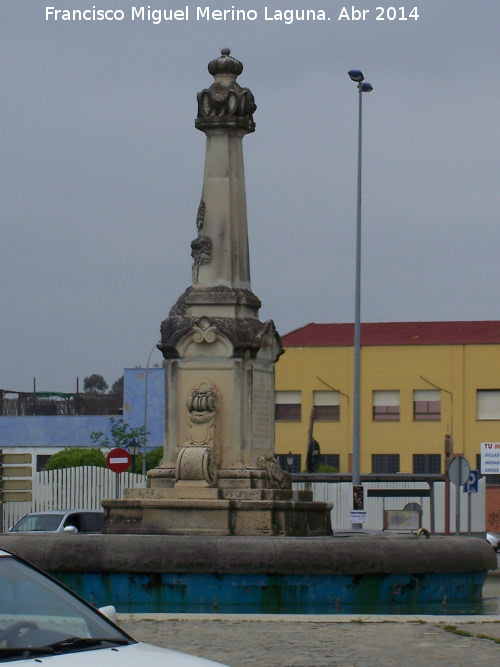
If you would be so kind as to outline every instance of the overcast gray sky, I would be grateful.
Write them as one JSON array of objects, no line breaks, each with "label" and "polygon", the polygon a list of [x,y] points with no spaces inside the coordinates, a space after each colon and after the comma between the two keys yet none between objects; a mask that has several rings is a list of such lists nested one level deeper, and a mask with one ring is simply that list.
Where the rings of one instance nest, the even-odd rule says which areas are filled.
[{"label": "overcast gray sky", "polygon": [[[2,319],[0,389],[30,391],[35,376],[38,390],[75,391],[77,378],[100,372],[111,386],[125,367],[144,365],[159,336],[160,323],[191,279],[190,241],[196,236],[196,214],[201,192],[205,136],[194,129],[197,92],[212,83],[206,65],[226,46],[245,66],[239,82],[253,91],[257,104],[256,133],[245,138],[244,144],[253,291],[262,299],[261,320],[273,318],[281,335],[308,322],[348,322],[354,317],[357,126],[358,94],[346,71],[358,67],[375,89],[363,98],[363,204],[362,321],[499,319],[500,245],[498,167],[500,90],[496,68],[499,62],[498,5],[492,0],[416,0],[403,5],[383,0],[363,0],[354,7],[369,10],[364,21],[337,20],[344,5],[337,1],[268,0],[267,16],[284,9],[323,9],[330,21],[265,21],[264,0],[235,0],[234,4],[189,4],[189,20],[159,23],[131,19],[131,7],[149,6],[124,0],[0,0],[1,75],[2,237],[0,256],[3,277],[0,301]],[[46,21],[48,6],[58,9],[122,9],[123,21]],[[196,8],[256,10],[255,21],[195,20]],[[186,4],[157,0],[151,9],[185,9]],[[161,362],[161,353],[154,351],[150,363]],[[408,16],[417,6],[418,20]]]}]

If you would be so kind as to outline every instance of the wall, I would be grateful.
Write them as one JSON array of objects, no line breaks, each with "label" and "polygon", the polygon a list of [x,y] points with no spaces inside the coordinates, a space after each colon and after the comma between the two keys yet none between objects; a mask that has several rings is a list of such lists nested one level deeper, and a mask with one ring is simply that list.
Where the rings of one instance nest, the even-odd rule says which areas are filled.
[{"label": "wall", "polygon": [[52,447],[63,448],[72,446],[77,447],[94,446],[89,434],[94,431],[101,431],[109,435],[110,421],[110,416],[86,416],[78,415],[72,416],[59,415],[55,416],[0,416],[0,447],[25,447],[48,448]]},{"label": "wall", "polygon": [[486,516],[487,528],[500,533],[500,486],[498,487],[488,487],[488,491],[486,497]]},{"label": "wall", "polygon": [[147,373],[147,400],[146,425],[148,433],[147,443],[149,448],[155,448],[163,445],[165,403],[165,371],[163,367],[147,369],[137,368],[124,370],[124,394],[123,417],[133,428],[141,427],[145,422],[146,390],[146,371]]},{"label": "wall", "polygon": [[[94,447],[90,434],[94,432],[102,432],[110,438],[111,417],[106,415],[57,415],[51,416],[0,416],[0,447],[6,453],[15,452],[21,448],[32,455],[33,470],[36,471],[36,457],[51,455],[67,447]],[[153,368],[148,371],[147,413],[148,449],[163,446],[164,399],[164,368]],[[124,369],[124,400],[123,419],[135,428],[144,425],[145,387],[145,369]]]},{"label": "wall", "polygon": [[[476,416],[476,389],[499,388],[500,345],[404,345],[398,346],[363,346],[361,353],[361,458],[360,463],[361,473],[371,473],[371,454],[400,454],[400,472],[413,472],[412,454],[441,454],[444,473],[444,437],[451,432],[454,442],[454,452],[465,455],[472,468],[476,468],[476,456],[480,451],[480,443],[486,441],[500,441],[500,421],[477,421]],[[300,422],[276,422],[276,453],[300,453],[305,461],[309,420],[313,399],[313,391],[332,388],[341,392],[340,422],[315,422],[314,437],[319,441],[322,453],[340,454],[340,472],[349,472],[349,453],[352,449],[353,347],[290,347],[276,365],[276,390],[302,390],[302,418]],[[441,419],[437,421],[413,421],[413,390],[434,389],[441,387]],[[372,416],[372,391],[377,390],[400,390],[400,420],[392,422],[373,421]]]}]

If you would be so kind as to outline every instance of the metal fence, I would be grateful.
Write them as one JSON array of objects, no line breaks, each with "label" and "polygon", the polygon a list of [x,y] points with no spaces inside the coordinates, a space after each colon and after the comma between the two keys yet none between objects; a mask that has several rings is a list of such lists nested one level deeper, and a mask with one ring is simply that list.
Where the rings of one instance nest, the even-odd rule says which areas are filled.
[{"label": "metal fence", "polygon": [[[420,497],[414,494],[420,490],[429,493],[429,486],[426,482],[398,479],[393,481],[374,481],[362,480],[364,491],[364,508],[367,514],[367,520],[362,527],[373,530],[384,530],[384,510],[400,510],[410,503],[418,503],[422,508],[422,526],[434,532],[443,534],[445,530],[445,483],[438,481],[433,482],[433,492],[431,497],[424,494]],[[293,482],[293,489],[304,489],[308,486],[313,492],[314,500],[333,503],[331,515],[333,529],[347,529],[351,527],[350,513],[353,508],[353,496],[352,483],[348,481],[336,481],[332,474],[332,481],[300,482]],[[460,534],[468,534],[468,504],[470,495],[471,523],[471,532],[476,535],[485,533],[486,528],[485,513],[486,479],[479,479],[478,493],[466,494],[459,486],[460,520]],[[451,483],[450,488],[450,531],[453,535],[456,531],[456,487]],[[410,493],[406,496],[393,497],[389,495],[392,490],[404,491],[406,488]],[[373,496],[369,495],[369,490],[387,491],[388,495]]]},{"label": "metal fence", "polygon": [[75,393],[25,392],[16,392],[4,390],[0,390],[0,416],[22,416],[41,415],[46,416],[69,415],[117,415],[122,414],[123,394]]},{"label": "metal fence", "polygon": [[33,475],[32,502],[6,502],[3,507],[3,524],[5,532],[27,513],[35,511],[81,508],[90,509],[101,509],[101,499],[117,497],[117,480],[121,489],[125,488],[146,487],[146,478],[141,475],[130,473],[123,473],[118,475],[106,468],[89,466],[37,472]]}]

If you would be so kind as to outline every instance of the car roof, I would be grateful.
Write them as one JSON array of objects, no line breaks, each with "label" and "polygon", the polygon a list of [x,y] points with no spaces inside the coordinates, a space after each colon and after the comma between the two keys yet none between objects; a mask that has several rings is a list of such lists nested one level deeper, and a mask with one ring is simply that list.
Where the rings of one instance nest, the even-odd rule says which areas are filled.
[{"label": "car roof", "polygon": [[26,516],[42,515],[53,514],[51,515],[82,512],[91,513],[103,513],[103,510],[84,509],[78,508],[76,509],[71,509],[49,510],[44,510],[32,512],[28,513]]}]

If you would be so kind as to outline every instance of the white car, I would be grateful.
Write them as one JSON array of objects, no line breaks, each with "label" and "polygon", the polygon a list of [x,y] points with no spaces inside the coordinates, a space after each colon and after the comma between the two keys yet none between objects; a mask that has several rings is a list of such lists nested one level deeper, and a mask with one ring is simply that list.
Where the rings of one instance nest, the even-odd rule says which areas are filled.
[{"label": "white car", "polygon": [[100,533],[101,531],[104,519],[104,512],[100,510],[77,509],[67,510],[52,510],[33,512],[26,515],[21,519],[11,528],[9,532],[39,532]]},{"label": "white car", "polygon": [[0,550],[0,663],[9,662],[36,667],[41,663],[51,667],[80,667],[91,665],[95,667],[135,667],[145,665],[149,667],[215,667],[218,663],[182,653],[138,642],[118,627],[105,613],[117,617],[113,607],[103,608],[102,613],[48,575],[25,561],[7,552]]}]

